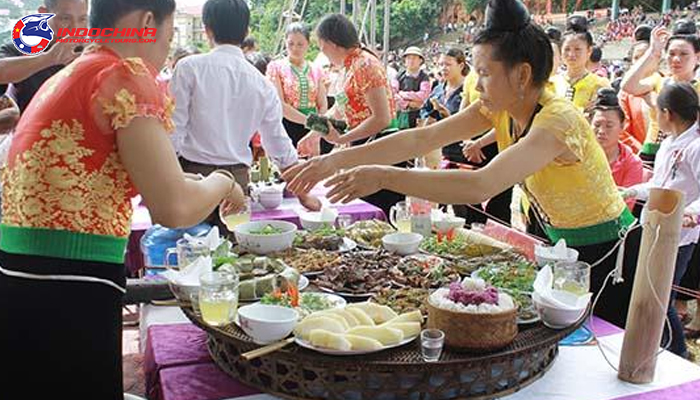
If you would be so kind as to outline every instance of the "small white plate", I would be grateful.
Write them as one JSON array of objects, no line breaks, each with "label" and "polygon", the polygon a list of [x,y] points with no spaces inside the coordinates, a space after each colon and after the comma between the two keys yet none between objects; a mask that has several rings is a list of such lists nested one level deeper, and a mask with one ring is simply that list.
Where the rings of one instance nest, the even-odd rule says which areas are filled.
[{"label": "small white plate", "polygon": [[338,250],[338,252],[346,252],[354,250],[357,246],[357,243],[353,240],[347,237],[343,237],[343,242],[340,246]]},{"label": "small white plate", "polygon": [[309,284],[309,280],[306,276],[302,275],[300,275],[298,283],[298,290],[301,291],[307,288]]},{"label": "small white plate", "polygon": [[419,335],[413,336],[415,337],[408,338],[396,344],[388,346],[384,346],[383,348],[376,350],[356,350],[344,351],[329,349],[318,347],[312,345],[308,342],[301,339],[295,337],[295,343],[301,347],[319,352],[323,354],[343,356],[360,355],[374,353],[398,347],[402,346],[411,342],[416,339]]}]

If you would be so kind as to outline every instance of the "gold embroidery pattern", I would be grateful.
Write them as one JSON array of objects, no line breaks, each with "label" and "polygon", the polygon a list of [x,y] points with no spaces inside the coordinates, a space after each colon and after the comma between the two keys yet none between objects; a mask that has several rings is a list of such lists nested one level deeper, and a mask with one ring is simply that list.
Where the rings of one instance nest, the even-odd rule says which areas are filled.
[{"label": "gold embroidery pattern", "polygon": [[166,132],[170,133],[174,132],[175,128],[174,122],[172,120],[172,116],[174,112],[175,108],[175,103],[173,99],[170,95],[165,95],[165,104],[164,115],[161,119],[164,125]]},{"label": "gold embroidery pattern", "polygon": [[126,89],[122,88],[115,95],[113,100],[100,99],[104,114],[110,117],[112,129],[118,129],[125,128],[137,115],[136,97]]},{"label": "gold embroidery pattern", "polygon": [[85,163],[96,162],[90,159],[96,151],[82,146],[85,136],[84,128],[76,119],[70,122],[53,121],[51,127],[40,131],[40,137],[29,149],[13,158],[3,173],[3,223],[16,226],[67,230],[76,232],[124,237],[128,237],[132,211],[129,196],[131,186],[127,173],[119,161],[115,147],[98,169],[89,171]]},{"label": "gold embroidery pattern", "polygon": [[164,97],[164,106],[161,111],[155,110],[151,107],[146,105],[137,105],[136,100],[136,96],[123,87],[115,95],[113,100],[108,100],[103,98],[99,98],[104,114],[109,117],[111,127],[116,130],[124,128],[128,126],[135,117],[153,117],[161,121],[166,132],[173,132],[175,128],[172,120],[172,116],[175,106],[173,99],[167,93]]},{"label": "gold embroidery pattern", "polygon": [[148,68],[141,58],[135,57],[124,58],[124,64],[131,74],[138,76],[145,76],[151,74]]}]

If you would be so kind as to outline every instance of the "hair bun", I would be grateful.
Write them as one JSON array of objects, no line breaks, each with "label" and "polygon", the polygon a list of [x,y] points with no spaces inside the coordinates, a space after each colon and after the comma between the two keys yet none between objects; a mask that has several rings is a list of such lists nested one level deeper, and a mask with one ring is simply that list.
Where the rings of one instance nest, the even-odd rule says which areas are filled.
[{"label": "hair bun", "polygon": [[634,30],[634,37],[635,41],[642,41],[649,42],[650,40],[652,28],[651,26],[644,24],[643,25],[636,26],[638,27]]},{"label": "hair bun", "polygon": [[561,42],[562,37],[562,33],[560,29],[554,26],[548,26],[545,30],[545,32],[550,39],[551,41],[556,42],[556,43]]},{"label": "hair bun", "polygon": [[594,104],[594,108],[619,108],[619,102],[616,91],[611,88],[602,88],[597,91],[597,96]]},{"label": "hair bun", "polygon": [[588,32],[589,25],[588,21],[586,17],[581,15],[572,15],[567,19],[566,26],[566,31],[572,31],[578,33],[583,33]]},{"label": "hair bun", "polygon": [[680,19],[675,22],[672,29],[672,35],[693,35],[697,33],[697,28],[695,22],[691,20],[685,19]]},{"label": "hair bun", "polygon": [[508,31],[513,32],[518,31],[526,27],[530,21],[530,15],[524,4],[518,0],[489,0],[487,6],[485,13],[486,17],[485,28],[490,30],[501,31]]}]

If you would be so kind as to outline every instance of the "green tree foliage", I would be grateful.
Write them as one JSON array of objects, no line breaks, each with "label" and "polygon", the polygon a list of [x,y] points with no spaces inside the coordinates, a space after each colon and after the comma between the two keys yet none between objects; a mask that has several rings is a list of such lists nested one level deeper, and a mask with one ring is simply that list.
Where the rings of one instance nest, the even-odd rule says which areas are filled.
[{"label": "green tree foliage", "polygon": [[[392,45],[401,44],[419,39],[427,31],[432,31],[438,28],[437,21],[445,2],[433,0],[392,0],[391,9],[391,16],[390,37]],[[290,2],[283,0],[251,0],[251,33],[257,40],[262,50],[268,52],[273,52],[280,37],[278,33],[279,20],[284,7],[288,7]],[[339,12],[339,1],[317,0],[309,0],[302,19],[313,28],[325,14]],[[383,33],[383,14],[384,0],[377,0],[377,40],[381,41]],[[347,15],[352,15],[352,0],[347,0]],[[299,0],[296,12],[300,12],[303,0]],[[363,6],[366,6],[367,1],[362,1]],[[318,51],[315,46],[313,51]],[[369,21],[366,28],[369,29]]]}]

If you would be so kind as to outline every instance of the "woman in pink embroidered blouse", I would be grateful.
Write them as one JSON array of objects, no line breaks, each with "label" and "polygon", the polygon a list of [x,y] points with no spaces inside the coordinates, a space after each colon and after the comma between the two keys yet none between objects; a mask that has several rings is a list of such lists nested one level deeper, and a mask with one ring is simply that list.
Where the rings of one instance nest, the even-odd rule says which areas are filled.
[{"label": "woman in pink embroidered blouse", "polygon": [[[630,147],[620,142],[620,138],[624,129],[625,115],[619,104],[618,98],[613,89],[605,88],[599,91],[593,108],[594,112],[591,123],[597,139],[607,156],[615,183],[619,188],[628,188],[643,182],[643,165],[641,159],[633,153]],[[634,210],[635,198],[630,198],[625,201],[630,209]]]},{"label": "woman in pink embroidered blouse", "polygon": [[287,57],[272,62],[268,65],[266,74],[276,88],[283,105],[284,125],[295,147],[298,143],[309,131],[305,127],[307,115],[313,113],[321,115],[326,113],[327,107],[326,89],[323,83],[323,70],[315,66],[305,59],[309,47],[310,37],[309,29],[303,23],[291,23],[287,29],[285,42],[287,53]]}]

